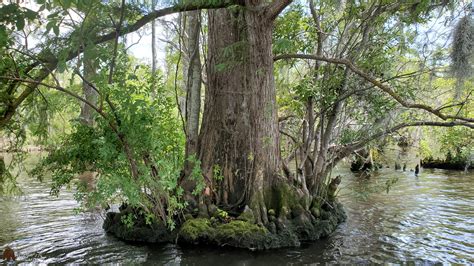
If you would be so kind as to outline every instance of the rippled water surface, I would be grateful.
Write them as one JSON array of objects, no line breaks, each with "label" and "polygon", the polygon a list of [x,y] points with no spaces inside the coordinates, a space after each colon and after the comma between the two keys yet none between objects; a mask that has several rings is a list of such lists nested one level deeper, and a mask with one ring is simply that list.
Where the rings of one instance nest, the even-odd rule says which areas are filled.
[{"label": "rippled water surface", "polygon": [[[0,198],[0,250],[9,245],[15,250],[20,263],[103,263],[109,262],[159,264],[227,265],[300,264],[323,262],[354,263],[414,262],[419,263],[474,263],[474,173],[467,173],[438,170],[425,170],[416,178],[412,172],[395,172],[387,168],[369,180],[357,178],[343,168],[337,171],[344,176],[340,197],[345,206],[348,218],[331,237],[314,243],[309,243],[300,248],[257,252],[210,248],[191,248],[184,249],[174,245],[134,245],[125,243],[105,234],[101,228],[103,220],[101,214],[75,214],[74,210],[77,206],[72,193],[66,191],[57,198],[50,196],[48,184],[42,183],[30,178],[21,178],[24,195],[16,198]],[[399,178],[387,194],[385,190],[385,181]]]}]

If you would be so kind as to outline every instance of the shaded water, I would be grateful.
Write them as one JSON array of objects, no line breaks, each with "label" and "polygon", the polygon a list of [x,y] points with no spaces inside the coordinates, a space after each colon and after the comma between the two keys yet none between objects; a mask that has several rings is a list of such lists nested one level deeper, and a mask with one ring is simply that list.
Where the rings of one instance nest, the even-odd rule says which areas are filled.
[{"label": "shaded water", "polygon": [[[300,248],[275,250],[262,252],[209,248],[182,248],[175,245],[134,245],[125,243],[105,234],[101,228],[103,220],[100,214],[75,214],[74,209],[79,205],[74,201],[72,192],[63,192],[58,198],[49,196],[49,185],[30,178],[21,179],[25,196],[15,198],[0,198],[0,250],[9,245],[16,251],[19,262],[38,263],[104,263],[111,262],[128,263],[202,265],[225,265],[300,264],[329,262],[342,263],[382,263],[386,262],[445,263],[474,263],[474,173],[465,174],[460,172],[437,170],[425,170],[416,178],[412,172],[397,172],[384,168],[379,175],[367,180],[362,180],[353,176],[345,167],[336,171],[344,176],[339,198],[344,204],[348,218],[331,237],[314,243],[309,243]],[[388,194],[384,191],[385,181],[393,178],[399,179]]]}]

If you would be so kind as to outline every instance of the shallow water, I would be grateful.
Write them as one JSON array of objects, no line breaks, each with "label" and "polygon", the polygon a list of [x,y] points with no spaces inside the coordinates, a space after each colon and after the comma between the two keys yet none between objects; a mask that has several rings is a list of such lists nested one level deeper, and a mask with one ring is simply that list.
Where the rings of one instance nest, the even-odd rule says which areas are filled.
[{"label": "shallow water", "polygon": [[[474,173],[467,173],[438,170],[423,170],[417,178],[412,172],[396,172],[386,168],[369,180],[357,178],[344,168],[335,171],[345,177],[341,185],[340,198],[344,205],[349,218],[329,238],[305,245],[300,248],[286,249],[258,252],[200,247],[184,249],[175,245],[134,245],[125,243],[105,234],[101,228],[103,220],[102,215],[89,213],[75,214],[74,209],[78,207],[72,192],[64,191],[58,198],[50,196],[48,184],[39,182],[31,178],[21,178],[24,196],[13,198],[0,198],[0,250],[9,245],[15,250],[20,263],[126,263],[202,265],[256,265],[269,264],[276,265],[322,263],[326,262],[343,263],[389,263],[412,262],[417,264],[446,263],[474,264]],[[384,186],[386,181],[398,177],[398,182],[386,193]]]}]

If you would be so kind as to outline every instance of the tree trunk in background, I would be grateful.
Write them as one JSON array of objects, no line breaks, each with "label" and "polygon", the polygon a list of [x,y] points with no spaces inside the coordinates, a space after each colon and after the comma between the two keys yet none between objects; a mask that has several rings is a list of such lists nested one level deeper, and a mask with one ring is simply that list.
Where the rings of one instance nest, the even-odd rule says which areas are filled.
[{"label": "tree trunk in background", "polygon": [[[155,77],[156,73],[156,31],[155,26],[156,28],[156,23],[154,19],[151,23],[152,31],[151,41],[152,51],[152,79],[151,90],[152,96],[155,96],[156,94],[156,81]],[[156,6],[155,0],[152,0],[152,10],[155,10],[155,4]]]},{"label": "tree trunk in background", "polygon": [[[185,154],[186,158],[193,155],[197,155],[197,149],[199,129],[201,102],[201,70],[200,47],[201,16],[200,11],[193,11],[184,13],[185,37],[184,35],[185,51],[185,61],[187,61],[184,65],[184,76],[186,95],[186,106],[185,110],[186,130],[186,139]],[[185,173],[187,177],[192,170],[193,164],[187,161],[185,167]]]},{"label": "tree trunk in background", "polygon": [[[95,74],[94,60],[88,56],[86,52],[84,52],[83,67],[83,75],[86,81],[91,82],[94,77],[96,73]],[[94,118],[95,112],[89,105],[82,103],[81,107],[80,120],[83,124],[91,126],[94,124]],[[84,81],[82,87],[84,97],[87,101],[97,106],[98,93],[90,86]]]},{"label": "tree trunk in background", "polygon": [[199,152],[203,173],[214,194],[212,195],[218,204],[226,209],[241,208],[248,204],[253,210],[259,222],[267,223],[264,197],[271,187],[279,167],[280,159],[276,96],[273,72],[272,39],[272,21],[263,19],[260,9],[253,5],[247,9],[225,10],[209,10],[208,65],[207,73],[208,81],[202,127],[200,137]]}]

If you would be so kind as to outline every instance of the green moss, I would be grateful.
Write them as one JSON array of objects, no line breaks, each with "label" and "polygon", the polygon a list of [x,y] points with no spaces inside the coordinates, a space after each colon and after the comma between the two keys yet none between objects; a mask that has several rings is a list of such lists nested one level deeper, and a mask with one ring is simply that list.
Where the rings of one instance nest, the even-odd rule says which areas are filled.
[{"label": "green moss", "polygon": [[203,218],[198,218],[192,219],[186,221],[182,226],[179,233],[179,237],[185,241],[193,243],[199,241],[207,241],[213,238],[215,229],[211,226],[211,222],[207,219]]},{"label": "green moss", "polygon": [[237,217],[237,220],[239,220],[247,222],[252,223],[252,224],[256,222],[255,217],[252,210],[247,206],[245,206],[245,208],[243,212]]},{"label": "green moss", "polygon": [[252,249],[264,249],[267,240],[268,232],[265,228],[245,221],[234,220],[226,224],[222,224],[216,227],[215,241],[218,245],[223,246],[227,245],[235,247],[245,248]]},{"label": "green moss", "polygon": [[320,209],[320,208],[322,204],[322,200],[321,202],[320,198],[316,197],[314,198],[313,199],[311,205],[312,208],[316,208]]},{"label": "green moss", "polygon": [[268,232],[265,228],[249,222],[237,220],[234,220],[228,223],[224,223],[213,225],[209,219],[197,218],[186,221],[182,226],[179,233],[179,240],[182,242],[194,244],[213,244],[221,246],[225,246],[226,245],[236,247],[253,249],[254,248],[263,249],[266,241]]},{"label": "green moss", "polygon": [[268,215],[271,216],[275,216],[276,215],[275,210],[271,209],[268,210]]},{"label": "green moss", "polygon": [[287,214],[289,209],[293,209],[294,206],[298,205],[298,196],[295,190],[289,185],[285,183],[280,183],[273,187],[273,195],[272,203],[269,207],[277,211],[276,212],[278,217],[285,217]]},{"label": "green moss", "polygon": [[312,209],[310,210],[312,214],[315,218],[319,218],[321,215],[321,213],[319,208],[313,207],[314,208],[310,208]]},{"label": "green moss", "polygon": [[216,227],[216,239],[238,239],[254,237],[256,235],[265,235],[267,232],[265,228],[245,221],[234,220],[226,224],[222,224]]},{"label": "green moss", "polygon": [[300,202],[301,206],[306,210],[308,210],[310,208],[311,204],[311,197],[308,195],[303,195],[303,197],[301,197]]},{"label": "green moss", "polygon": [[279,217],[284,218],[288,217],[290,212],[289,211],[287,207],[285,206],[283,206],[280,210],[280,212]]}]

